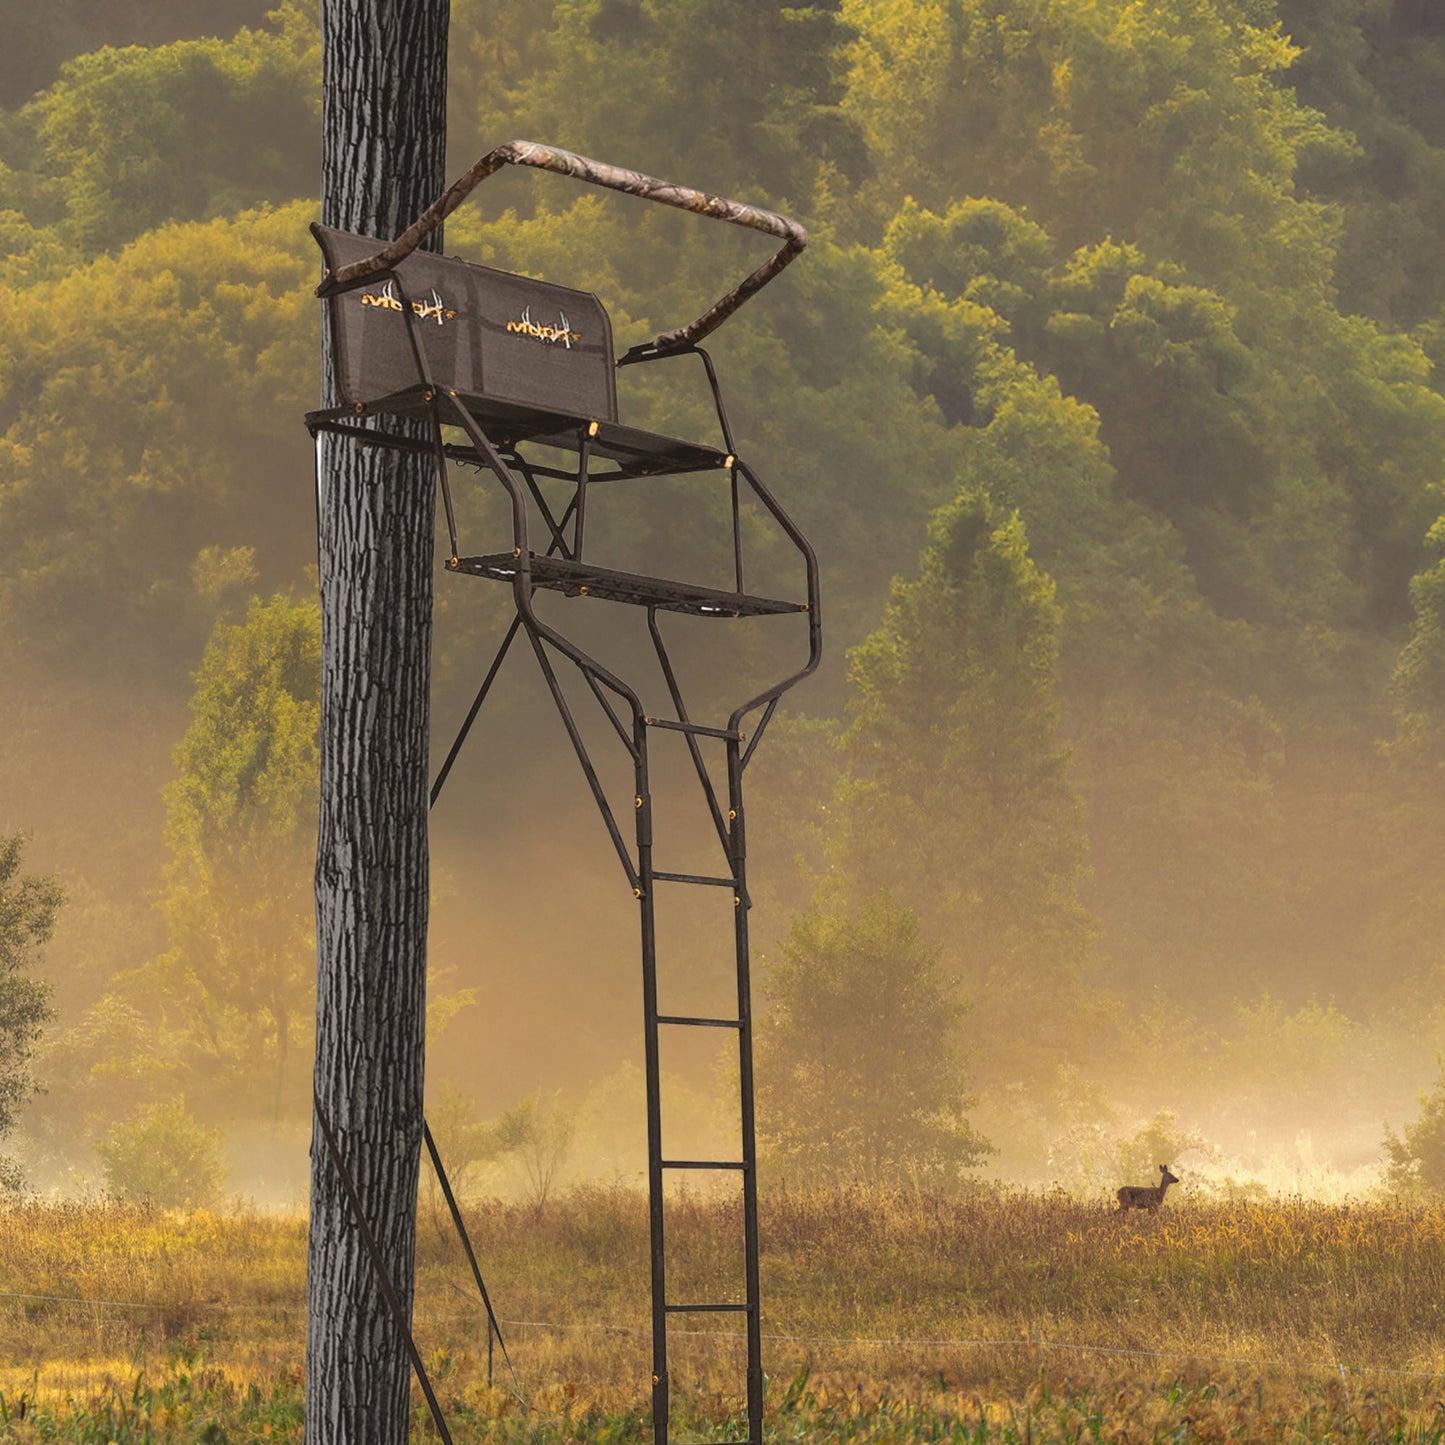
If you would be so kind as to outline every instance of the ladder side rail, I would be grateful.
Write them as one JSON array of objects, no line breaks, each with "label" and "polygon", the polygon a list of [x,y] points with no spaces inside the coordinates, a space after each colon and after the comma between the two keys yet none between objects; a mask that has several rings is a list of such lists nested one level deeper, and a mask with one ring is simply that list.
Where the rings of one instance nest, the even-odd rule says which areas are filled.
[{"label": "ladder side rail", "polygon": [[764,1380],[761,1359],[760,1241],[758,1215],[758,1183],[752,1036],[749,917],[746,871],[746,842],[741,743],[729,741],[727,749],[730,812],[732,821],[730,857],[739,888],[734,914],[737,987],[738,1046],[743,1202],[747,1356],[747,1387],[749,1440],[761,1445]]},{"label": "ladder side rail", "polygon": [[645,346],[661,354],[692,345],[713,331],[802,252],[808,240],[800,223],[777,213],[682,186],[556,148],[518,139],[493,148],[447,189],[400,236],[372,256],[326,273],[315,294],[325,296],[342,287],[378,277],[407,256],[451,214],[479,183],[508,164],[523,165],[571,177],[581,181],[768,234],[783,241],[782,247],[690,324],[661,334]]},{"label": "ladder side rail", "polygon": [[635,717],[635,782],[637,802],[635,833],[640,883],[635,890],[639,905],[644,1037],[644,1068],[647,1120],[650,1290],[652,1338],[652,1410],[654,1445],[668,1445],[670,1390],[667,1353],[665,1226],[661,1118],[660,1041],[657,971],[657,946],[649,758],[645,722],[640,713]]}]

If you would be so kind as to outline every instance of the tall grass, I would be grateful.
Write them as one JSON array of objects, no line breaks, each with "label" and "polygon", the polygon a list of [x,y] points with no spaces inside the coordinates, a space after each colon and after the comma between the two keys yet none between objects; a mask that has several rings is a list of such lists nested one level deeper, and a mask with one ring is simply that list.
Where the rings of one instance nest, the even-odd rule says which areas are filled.
[{"label": "tall grass", "polygon": [[[763,1203],[764,1320],[769,1429],[781,1440],[1379,1439],[1445,1441],[1445,1207],[1199,1202],[1175,1192],[1158,1215],[1118,1213],[1067,1198],[992,1191],[952,1200],[857,1189],[826,1194],[770,1192]],[[304,1346],[305,1220],[250,1212],[177,1214],[111,1206],[23,1204],[0,1212],[0,1439],[102,1441],[299,1440]],[[458,1440],[646,1440],[650,1360],[646,1200],[627,1189],[589,1188],[535,1209],[489,1202],[469,1210],[469,1227],[505,1332],[516,1379],[498,1352],[489,1383],[485,1318],[447,1219],[422,1209],[415,1333]],[[677,1439],[727,1439],[744,1373],[736,1320],[717,1315],[669,1334]],[[739,1200],[685,1194],[668,1204],[671,1297],[734,1299],[741,1291]]]}]

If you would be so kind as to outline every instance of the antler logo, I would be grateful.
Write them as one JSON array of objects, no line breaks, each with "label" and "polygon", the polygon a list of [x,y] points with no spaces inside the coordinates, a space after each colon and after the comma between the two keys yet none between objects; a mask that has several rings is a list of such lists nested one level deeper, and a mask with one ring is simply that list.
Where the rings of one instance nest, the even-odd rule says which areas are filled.
[{"label": "antler logo", "polygon": [[582,336],[570,329],[570,324],[564,312],[559,312],[558,325],[543,325],[533,322],[530,313],[530,306],[526,306],[519,318],[506,322],[506,332],[525,335],[550,344],[560,343],[570,350],[573,344],[581,344]]},{"label": "antler logo", "polygon": [[[447,308],[438,292],[433,288],[430,301],[418,299],[411,302],[412,312],[423,320],[434,319],[439,326],[444,324],[445,320],[454,319],[457,314],[455,310]],[[380,293],[364,293],[361,298],[361,305],[401,312],[404,306],[396,294],[394,281],[388,281]]]}]

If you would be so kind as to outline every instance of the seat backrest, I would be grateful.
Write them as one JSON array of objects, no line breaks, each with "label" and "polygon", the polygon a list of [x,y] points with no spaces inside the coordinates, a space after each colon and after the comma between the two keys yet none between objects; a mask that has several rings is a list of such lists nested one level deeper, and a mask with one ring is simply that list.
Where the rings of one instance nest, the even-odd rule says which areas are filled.
[{"label": "seat backrest", "polygon": [[[416,386],[420,379],[406,332],[401,292],[412,308],[414,325],[436,385],[465,397],[483,397],[535,409],[602,421],[618,420],[611,323],[596,295],[523,277],[417,250],[397,265],[401,293],[389,278],[329,297],[336,383],[343,404],[373,403]],[[385,242],[314,224],[311,228],[331,271],[375,254]]]}]

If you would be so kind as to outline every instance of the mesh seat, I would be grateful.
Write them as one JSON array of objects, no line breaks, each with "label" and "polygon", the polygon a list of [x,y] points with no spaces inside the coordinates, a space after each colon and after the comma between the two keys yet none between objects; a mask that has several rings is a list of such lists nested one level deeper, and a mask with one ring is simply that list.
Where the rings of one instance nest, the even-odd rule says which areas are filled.
[{"label": "mesh seat", "polygon": [[[591,455],[613,462],[624,476],[716,470],[727,462],[719,449],[627,426],[618,421],[612,330],[606,310],[593,294],[418,250],[397,265],[396,276],[330,296],[335,379],[342,405],[355,416],[430,417],[433,389],[454,395],[498,447],[530,442],[577,452],[591,427]],[[329,272],[376,253],[383,241],[313,224]],[[422,378],[411,338],[416,337],[429,378]],[[409,336],[405,308],[412,312]]]}]

